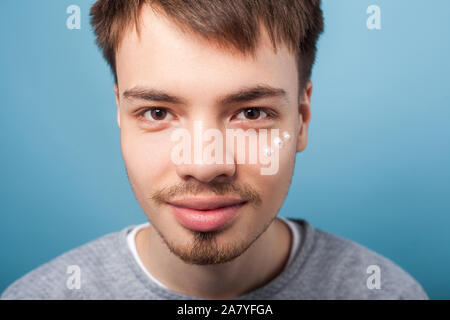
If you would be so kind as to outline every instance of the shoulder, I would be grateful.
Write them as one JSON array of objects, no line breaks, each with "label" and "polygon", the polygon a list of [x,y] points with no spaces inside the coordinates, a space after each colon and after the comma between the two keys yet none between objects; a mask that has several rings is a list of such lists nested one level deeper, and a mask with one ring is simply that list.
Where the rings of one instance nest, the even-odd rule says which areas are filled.
[{"label": "shoulder", "polygon": [[1,299],[15,300],[24,299],[82,299],[81,290],[77,290],[78,287],[84,286],[83,295],[92,291],[99,285],[99,281],[105,277],[111,274],[111,268],[117,267],[118,261],[121,261],[120,253],[117,249],[122,245],[120,241],[124,234],[130,227],[107,234],[64,253],[48,262],[29,272],[11,284],[1,295]]},{"label": "shoulder", "polygon": [[350,240],[313,227],[304,220],[294,219],[302,225],[306,235],[306,240],[310,245],[309,254],[303,267],[305,272],[303,276],[310,278],[311,282],[321,295],[336,299],[428,299],[427,295],[416,279],[398,265],[388,258],[362,245]]}]

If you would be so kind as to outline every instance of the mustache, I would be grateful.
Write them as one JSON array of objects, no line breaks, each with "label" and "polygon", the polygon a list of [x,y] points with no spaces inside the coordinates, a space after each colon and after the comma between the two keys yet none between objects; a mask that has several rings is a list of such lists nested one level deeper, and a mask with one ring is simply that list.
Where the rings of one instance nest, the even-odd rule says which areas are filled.
[{"label": "mustache", "polygon": [[230,182],[223,182],[213,181],[206,183],[193,181],[189,181],[184,183],[164,188],[153,193],[149,198],[150,199],[160,204],[166,203],[173,199],[186,195],[197,195],[203,193],[213,193],[222,196],[238,196],[243,200],[257,207],[261,205],[262,201],[260,196],[257,191],[253,189],[250,185],[245,183],[240,185]]}]

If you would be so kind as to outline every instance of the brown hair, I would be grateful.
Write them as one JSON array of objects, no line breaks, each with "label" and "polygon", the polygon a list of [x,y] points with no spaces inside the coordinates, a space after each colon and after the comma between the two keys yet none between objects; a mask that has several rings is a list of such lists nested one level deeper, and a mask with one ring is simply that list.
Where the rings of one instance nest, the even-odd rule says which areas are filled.
[{"label": "brown hair", "polygon": [[267,30],[275,51],[278,43],[284,43],[295,55],[299,72],[299,88],[302,89],[306,81],[310,79],[316,53],[316,43],[324,28],[321,0],[171,0],[98,0],[90,9],[91,24],[97,37],[96,41],[111,69],[117,84],[117,77],[115,59],[115,55],[127,27],[134,25],[139,34],[139,22],[140,10],[143,4],[149,4],[156,10],[170,18],[180,26],[222,46],[234,48],[244,54],[254,54],[259,36],[261,21]]}]

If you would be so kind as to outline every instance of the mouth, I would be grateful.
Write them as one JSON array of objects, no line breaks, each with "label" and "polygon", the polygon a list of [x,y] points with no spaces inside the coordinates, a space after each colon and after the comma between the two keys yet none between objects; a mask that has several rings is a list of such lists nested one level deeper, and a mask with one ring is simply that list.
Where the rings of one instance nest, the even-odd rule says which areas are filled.
[{"label": "mouth", "polygon": [[194,198],[188,198],[167,202],[167,203],[178,222],[188,229],[205,232],[217,230],[222,228],[233,220],[239,213],[241,208],[247,204],[245,200],[238,198],[212,197],[204,198],[196,197]]}]

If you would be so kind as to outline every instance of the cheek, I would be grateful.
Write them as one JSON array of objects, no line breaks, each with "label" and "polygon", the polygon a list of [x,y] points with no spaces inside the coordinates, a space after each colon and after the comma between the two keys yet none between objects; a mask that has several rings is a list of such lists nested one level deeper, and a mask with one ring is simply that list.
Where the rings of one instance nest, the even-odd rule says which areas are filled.
[{"label": "cheek", "polygon": [[266,168],[271,165],[241,165],[239,171],[238,169],[239,180],[248,183],[255,188],[261,197],[263,202],[262,207],[264,212],[272,214],[280,208],[286,197],[291,183],[295,162],[295,150],[291,141],[291,145],[286,145],[279,150],[278,169],[276,173],[268,175],[261,175],[261,168]]},{"label": "cheek", "polygon": [[133,178],[135,184],[139,187],[143,187],[157,180],[160,175],[167,171],[165,167],[170,165],[170,162],[166,160],[170,158],[170,144],[164,142],[170,140],[170,136],[163,136],[156,134],[141,133],[134,131],[121,130],[121,144],[123,157],[130,179]]},{"label": "cheek", "polygon": [[293,163],[292,156],[285,153],[281,153],[279,159],[279,166],[278,170],[275,174],[267,175],[259,175],[259,184],[264,188],[264,192],[269,200],[271,206],[277,207],[283,202],[287,194],[290,185],[293,172]]}]

